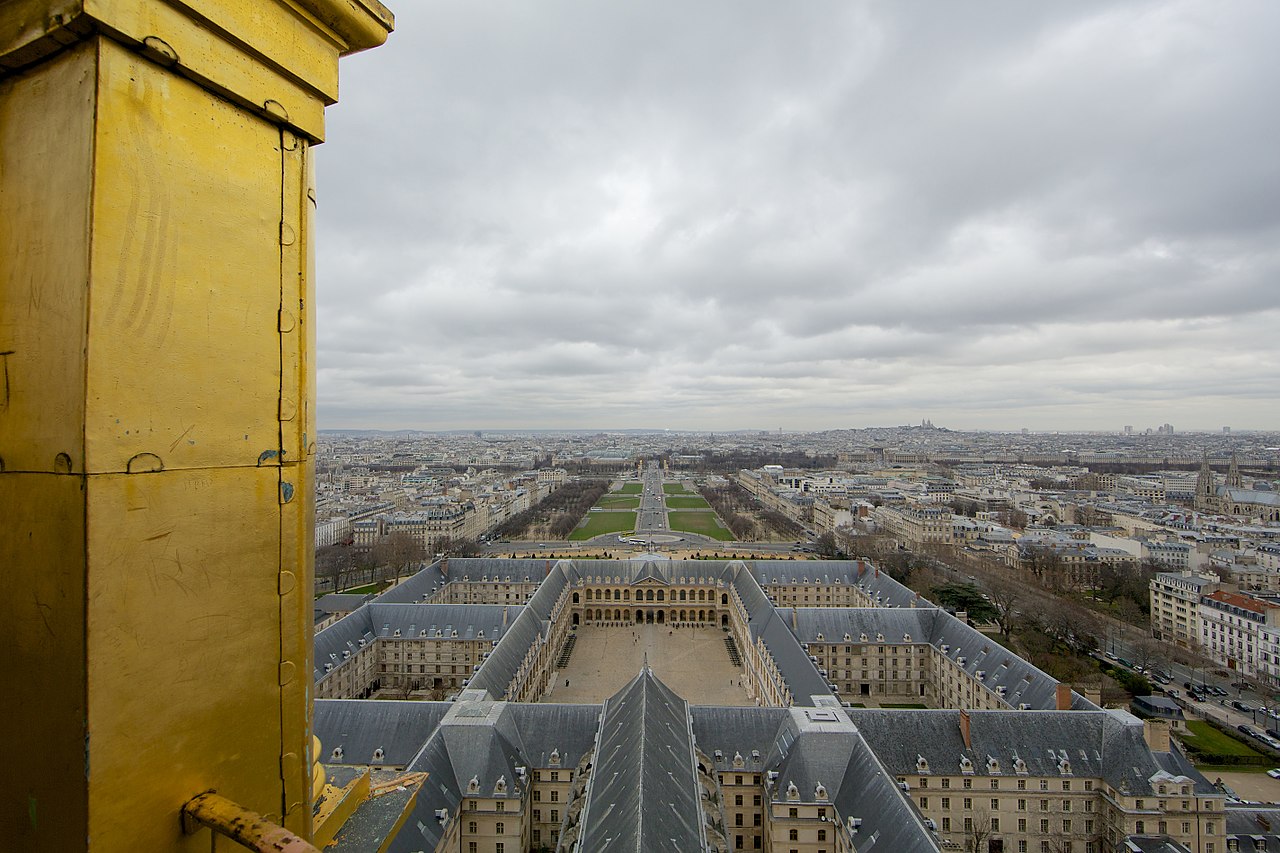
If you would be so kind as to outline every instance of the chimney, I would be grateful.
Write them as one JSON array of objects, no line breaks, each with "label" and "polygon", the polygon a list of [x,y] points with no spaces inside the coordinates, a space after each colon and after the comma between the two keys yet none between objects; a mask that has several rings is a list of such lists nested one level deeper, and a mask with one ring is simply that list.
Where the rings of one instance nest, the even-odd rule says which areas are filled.
[{"label": "chimney", "polygon": [[1061,711],[1070,710],[1072,706],[1072,692],[1071,685],[1066,683],[1058,683],[1056,687],[1056,709]]},{"label": "chimney", "polygon": [[792,627],[793,631],[798,631],[798,614],[797,609],[794,605],[792,608]]},{"label": "chimney", "polygon": [[504,606],[503,613],[503,619],[502,624],[504,628],[508,625],[508,620],[509,616],[508,611],[508,606]]},{"label": "chimney", "polygon": [[448,576],[448,566],[449,560],[447,556],[441,559],[440,566],[440,570],[442,575],[446,577]]},{"label": "chimney", "polygon": [[874,577],[877,578],[879,577],[880,573],[878,566],[875,569],[874,573]]},{"label": "chimney", "polygon": [[549,559],[545,561],[545,573],[548,577],[552,567],[552,563]]},{"label": "chimney", "polygon": [[966,749],[971,749],[971,740],[970,717],[969,711],[962,708],[959,712],[959,722],[962,738]]},{"label": "chimney", "polygon": [[1170,738],[1170,727],[1168,721],[1159,719],[1145,719],[1144,724],[1144,738],[1151,751],[1166,753],[1171,751]]}]

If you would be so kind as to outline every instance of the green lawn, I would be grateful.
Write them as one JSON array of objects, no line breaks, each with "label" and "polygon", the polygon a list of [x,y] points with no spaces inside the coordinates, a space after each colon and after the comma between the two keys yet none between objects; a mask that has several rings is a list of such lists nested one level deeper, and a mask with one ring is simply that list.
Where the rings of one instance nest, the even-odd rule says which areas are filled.
[{"label": "green lawn", "polygon": [[621,511],[617,512],[609,512],[589,513],[585,523],[573,531],[569,536],[569,540],[583,540],[607,533],[620,532],[632,532],[635,527],[637,514],[633,512]]},{"label": "green lawn", "polygon": [[665,498],[666,506],[670,509],[710,509],[709,505],[705,499],[699,496],[669,496]]},{"label": "green lawn", "polygon": [[664,494],[672,495],[685,494],[686,492],[683,483],[663,483],[663,490]]},{"label": "green lawn", "polygon": [[722,541],[730,541],[734,538],[732,533],[721,525],[713,512],[699,511],[689,511],[685,512],[668,512],[668,519],[669,525],[672,530],[699,534]]},{"label": "green lawn", "polygon": [[928,705],[917,703],[880,703],[881,708],[914,709],[927,709]]},{"label": "green lawn", "polygon": [[1189,720],[1186,724],[1188,730],[1184,740],[1188,747],[1193,747],[1199,751],[1208,754],[1221,755],[1260,756],[1261,754],[1243,742],[1216,729],[1208,723],[1200,720]]},{"label": "green lawn", "polygon": [[634,496],[605,495],[597,502],[596,506],[605,509],[635,509],[639,508],[641,498]]},{"label": "green lawn", "polygon": [[640,495],[643,491],[643,487],[641,483],[637,482],[629,482],[623,484],[620,489],[613,494],[632,495]]}]

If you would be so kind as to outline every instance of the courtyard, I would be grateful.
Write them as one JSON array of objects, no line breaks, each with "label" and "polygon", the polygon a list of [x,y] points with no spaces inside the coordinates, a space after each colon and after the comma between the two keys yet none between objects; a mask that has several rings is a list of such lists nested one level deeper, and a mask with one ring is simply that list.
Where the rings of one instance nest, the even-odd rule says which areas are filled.
[{"label": "courtyard", "polygon": [[615,694],[640,671],[646,658],[657,677],[692,704],[729,705],[755,705],[740,685],[741,673],[730,662],[724,639],[726,635],[721,629],[709,627],[676,627],[654,624],[617,627],[582,625],[577,630],[577,640],[569,664],[560,672],[544,702],[596,704]]}]

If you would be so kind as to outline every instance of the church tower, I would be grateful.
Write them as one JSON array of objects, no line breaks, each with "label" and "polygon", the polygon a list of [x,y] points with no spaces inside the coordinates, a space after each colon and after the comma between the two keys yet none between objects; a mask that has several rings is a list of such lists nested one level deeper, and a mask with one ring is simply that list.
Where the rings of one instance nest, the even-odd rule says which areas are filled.
[{"label": "church tower", "polygon": [[1226,487],[1232,489],[1243,489],[1244,487],[1238,464],[1238,459],[1237,454],[1233,452],[1230,458],[1229,468],[1226,479]]},{"label": "church tower", "polygon": [[1194,509],[1198,511],[1216,511],[1217,505],[1217,497],[1214,477],[1209,465],[1207,454],[1203,457],[1196,485],[1194,503]]}]

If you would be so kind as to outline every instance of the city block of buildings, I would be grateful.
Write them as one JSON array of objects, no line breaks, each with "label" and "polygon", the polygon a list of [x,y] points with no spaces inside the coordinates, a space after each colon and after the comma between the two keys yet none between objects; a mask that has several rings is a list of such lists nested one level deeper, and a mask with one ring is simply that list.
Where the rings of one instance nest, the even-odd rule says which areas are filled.
[{"label": "city block of buildings", "polygon": [[[333,796],[353,789],[357,777],[413,790],[413,797],[358,806],[354,818],[381,825],[383,850],[506,853],[529,850],[834,851],[982,849],[1100,853],[1147,840],[1198,853],[1225,853],[1231,838],[1226,798],[1189,764],[1161,721],[1141,721],[1124,711],[1106,710],[862,561],[493,560],[456,558],[434,564],[320,632],[316,640],[316,729]],[[693,625],[719,632],[750,705],[708,706],[670,690],[647,664],[603,705],[546,702],[569,655],[593,653],[575,641],[580,630],[674,631]],[[407,695],[436,690],[447,702],[359,697]]]}]

